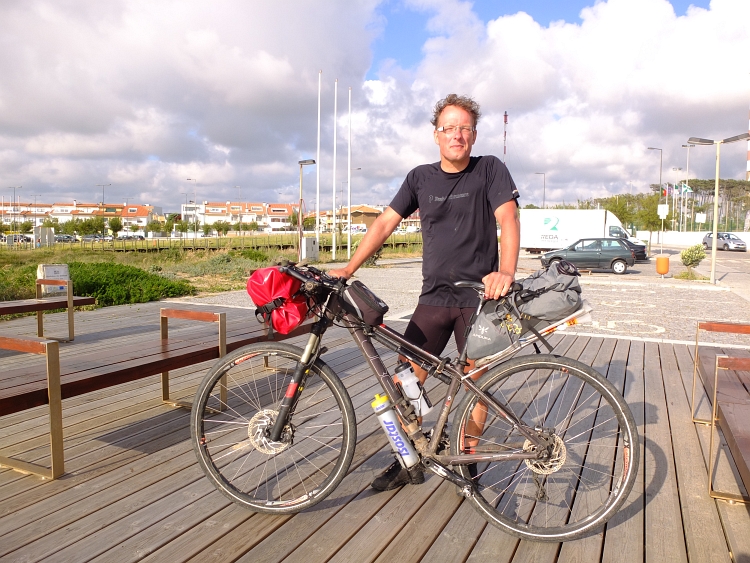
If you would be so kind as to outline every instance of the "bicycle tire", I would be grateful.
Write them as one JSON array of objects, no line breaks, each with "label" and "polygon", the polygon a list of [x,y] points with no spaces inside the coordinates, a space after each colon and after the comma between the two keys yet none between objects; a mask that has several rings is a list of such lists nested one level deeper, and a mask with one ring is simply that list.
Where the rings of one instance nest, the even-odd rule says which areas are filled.
[{"label": "bicycle tire", "polygon": [[[493,525],[517,537],[537,541],[561,542],[581,538],[600,528],[625,502],[636,480],[639,457],[639,444],[636,424],[628,405],[613,384],[591,367],[572,359],[549,354],[513,358],[484,374],[477,382],[478,387],[501,403],[532,428],[554,428],[554,437],[548,432],[551,455],[548,460],[509,460],[478,464],[474,481],[476,493],[469,501]],[[451,454],[462,455],[476,445],[473,451],[533,451],[531,445],[519,432],[489,409],[478,443],[476,434],[467,436],[467,432],[477,428],[469,422],[478,397],[468,392],[457,407],[451,437]],[[468,464],[453,467],[467,479],[471,478]]]},{"label": "bicycle tire", "polygon": [[[272,424],[303,350],[288,344],[269,342],[248,345],[219,360],[208,372],[196,393],[191,413],[191,439],[201,469],[216,488],[233,502],[253,511],[275,514],[295,513],[315,505],[331,493],[346,475],[353,457],[356,441],[356,421],[351,400],[342,382],[331,368],[318,358],[300,387],[299,399],[281,440],[273,443],[263,437],[263,430]],[[221,399],[221,381],[226,380],[226,401]]]}]

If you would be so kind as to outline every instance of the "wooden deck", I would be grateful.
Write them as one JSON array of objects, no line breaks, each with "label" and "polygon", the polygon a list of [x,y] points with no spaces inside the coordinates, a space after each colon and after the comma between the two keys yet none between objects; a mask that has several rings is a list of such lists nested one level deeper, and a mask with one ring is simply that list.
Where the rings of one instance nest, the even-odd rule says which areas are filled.
[{"label": "wooden deck", "polygon": [[[385,437],[378,428],[368,404],[379,388],[346,333],[337,328],[327,334],[325,360],[341,375],[351,392],[358,419],[358,445],[350,474],[328,499],[302,514],[281,517],[255,514],[234,506],[211,487],[199,469],[189,442],[188,412],[161,404],[159,376],[63,400],[66,475],[54,482],[0,468],[0,561],[108,562],[145,561],[171,562],[194,561],[293,562],[341,561],[446,562],[661,561],[721,562],[750,561],[750,509],[708,499],[706,487],[708,428],[691,423],[689,399],[692,374],[692,350],[689,346],[576,336],[555,337],[556,350],[590,364],[609,377],[625,380],[625,395],[639,423],[643,448],[638,482],[625,508],[597,535],[564,544],[541,544],[516,540],[489,525],[443,481],[430,475],[424,484],[376,494],[367,485],[391,459]],[[104,352],[158,337],[158,310],[163,302],[78,312],[76,342],[61,345],[61,356],[96,347]],[[46,408],[41,407],[0,418],[0,451],[26,460],[47,463]],[[209,363],[171,372],[173,396],[190,400]],[[717,487],[742,493],[733,463],[724,445],[718,461]],[[0,323],[1,335],[34,334],[35,318],[24,318]],[[228,323],[256,323],[251,310],[202,306],[202,310],[227,311]],[[3,351],[0,355],[0,370],[37,359]],[[169,335],[197,329],[194,325],[174,323]],[[63,313],[47,317],[50,328],[65,321]],[[704,397],[698,415],[711,416]]]}]

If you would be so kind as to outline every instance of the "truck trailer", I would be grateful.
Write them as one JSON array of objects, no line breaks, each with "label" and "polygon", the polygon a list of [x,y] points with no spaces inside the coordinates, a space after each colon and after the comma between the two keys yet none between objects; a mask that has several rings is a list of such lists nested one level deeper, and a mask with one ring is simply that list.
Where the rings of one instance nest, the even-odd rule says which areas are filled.
[{"label": "truck trailer", "polygon": [[627,239],[642,246],[641,241],[629,235],[618,218],[612,213],[603,209],[520,209],[521,232],[520,247],[530,252],[541,252],[564,248],[582,238],[592,238],[607,237]]}]

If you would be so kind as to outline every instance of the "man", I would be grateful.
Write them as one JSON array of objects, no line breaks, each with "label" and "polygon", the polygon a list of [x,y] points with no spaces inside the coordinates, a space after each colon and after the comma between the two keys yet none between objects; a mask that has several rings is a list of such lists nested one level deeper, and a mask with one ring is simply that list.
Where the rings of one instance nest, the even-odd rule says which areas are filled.
[{"label": "man", "polygon": [[[464,279],[483,281],[487,297],[495,299],[506,294],[514,281],[519,252],[520,232],[516,187],[505,165],[494,156],[470,157],[477,135],[476,126],[481,114],[478,104],[470,98],[451,94],[436,104],[432,120],[434,140],[439,147],[440,162],[415,167],[407,176],[395,198],[369,229],[347,266],[329,271],[332,276],[348,278],[371,256],[375,253],[403,219],[419,209],[423,240],[423,285],[418,305],[405,332],[406,339],[436,355],[441,354],[453,333],[459,350],[464,349],[465,330],[477,305],[475,290],[455,288],[453,282]],[[389,490],[408,483],[417,484],[424,480],[421,468],[406,470],[396,461],[372,482],[375,490]],[[417,366],[413,366],[417,377],[424,383],[427,373]],[[496,222],[501,228],[500,257],[498,261]],[[474,418],[480,433],[485,417],[478,412]]]}]

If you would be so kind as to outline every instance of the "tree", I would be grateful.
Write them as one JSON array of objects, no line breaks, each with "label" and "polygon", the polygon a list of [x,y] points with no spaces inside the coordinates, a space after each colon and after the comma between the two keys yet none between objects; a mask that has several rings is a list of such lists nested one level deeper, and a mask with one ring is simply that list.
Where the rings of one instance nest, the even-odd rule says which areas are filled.
[{"label": "tree", "polygon": [[298,223],[298,215],[296,211],[293,211],[290,217],[290,224],[295,227],[297,227]]},{"label": "tree", "polygon": [[31,221],[24,221],[20,224],[19,229],[21,233],[28,233],[32,232],[33,228],[33,225]]},{"label": "tree", "polygon": [[644,197],[642,205],[636,216],[640,224],[644,229],[649,231],[649,240],[648,251],[651,252],[651,240],[652,232],[656,230],[657,231],[661,229],[662,221],[658,215],[658,206],[661,196],[657,193]]},{"label": "tree", "polygon": [[223,221],[218,221],[213,224],[213,228],[220,234],[226,236],[233,226],[229,222]]},{"label": "tree", "polygon": [[203,235],[206,237],[210,235],[213,229],[213,225],[204,223],[201,228],[202,228]]},{"label": "tree", "polygon": [[531,203],[524,205],[523,209],[540,209],[539,207]]},{"label": "tree", "polygon": [[247,225],[249,231],[250,230],[251,232],[255,232],[260,230],[259,226],[257,222],[253,221]]},{"label": "tree", "polygon": [[168,218],[164,226],[164,231],[167,233],[171,233],[175,228],[175,220],[170,218],[169,220]]},{"label": "tree", "polygon": [[156,233],[162,231],[164,227],[160,221],[153,220],[148,223],[145,230],[148,232]]},{"label": "tree", "polygon": [[315,225],[316,222],[315,217],[308,217],[303,220],[303,229],[309,231],[314,229]]},{"label": "tree", "polygon": [[42,223],[41,226],[44,228],[54,228],[58,233],[59,226],[59,222],[58,218],[52,218],[46,217]]},{"label": "tree", "polygon": [[122,220],[118,217],[114,217],[109,220],[109,228],[112,232],[113,238],[117,238],[119,232],[123,230],[123,225]]},{"label": "tree", "polygon": [[136,233],[140,230],[139,225],[134,223],[130,225],[129,229],[132,233]]},{"label": "tree", "polygon": [[697,267],[706,256],[702,244],[698,244],[684,250],[680,253],[680,257],[683,264],[687,267],[690,274],[692,277],[692,268]]},{"label": "tree", "polygon": [[183,234],[187,233],[189,230],[190,225],[188,221],[184,220],[180,220],[175,223],[175,227],[177,231]]}]

